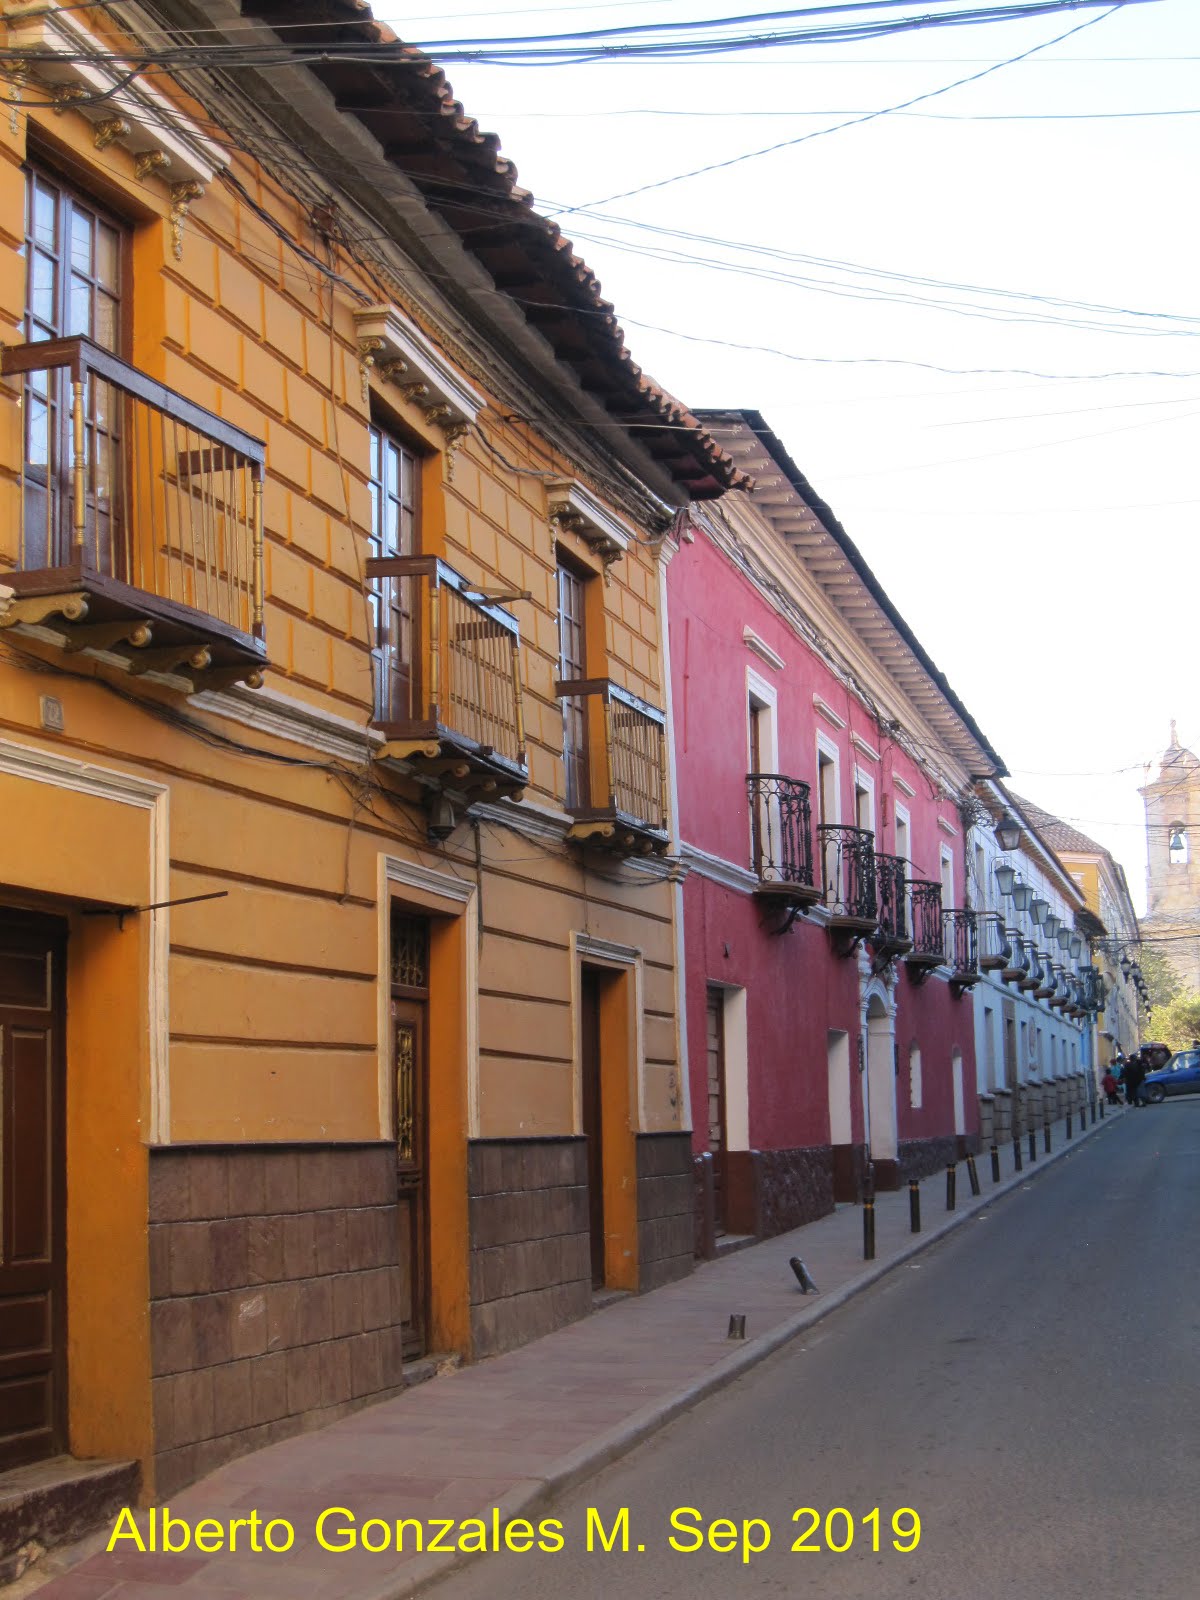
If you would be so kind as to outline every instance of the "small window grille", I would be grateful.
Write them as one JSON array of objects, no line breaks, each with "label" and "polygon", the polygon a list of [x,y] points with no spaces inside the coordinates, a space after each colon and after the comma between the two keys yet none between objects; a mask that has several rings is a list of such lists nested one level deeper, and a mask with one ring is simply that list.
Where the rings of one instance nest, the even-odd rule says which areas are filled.
[{"label": "small window grille", "polygon": [[394,915],[392,922],[392,945],[391,984],[396,987],[424,989],[428,987],[428,926],[425,919],[406,915]]}]

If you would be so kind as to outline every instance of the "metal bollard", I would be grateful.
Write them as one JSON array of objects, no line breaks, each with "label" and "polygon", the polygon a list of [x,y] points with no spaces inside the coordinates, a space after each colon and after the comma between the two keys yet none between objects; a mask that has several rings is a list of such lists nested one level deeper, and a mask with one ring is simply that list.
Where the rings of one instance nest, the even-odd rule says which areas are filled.
[{"label": "metal bollard", "polygon": [[1065,1125],[1065,1136],[1068,1140],[1072,1138],[1073,1129],[1072,1120],[1072,1114],[1069,1109],[1066,1114]]},{"label": "metal bollard", "polygon": [[731,1314],[729,1320],[727,1339],[732,1340],[744,1340],[746,1336],[746,1314]]},{"label": "metal bollard", "polygon": [[1016,1172],[1020,1172],[1023,1170],[1022,1149],[1020,1135],[1014,1134],[1013,1144],[1014,1152],[1014,1163]]},{"label": "metal bollard", "polygon": [[1037,1159],[1036,1140],[1036,1135],[1035,1131],[1031,1129],[1028,1136],[1029,1152],[1029,1159],[1032,1165]]},{"label": "metal bollard", "polygon": [[949,1212],[955,1209],[956,1201],[956,1166],[953,1162],[946,1167],[946,1208]]},{"label": "metal bollard", "polygon": [[967,1170],[972,1196],[978,1196],[982,1193],[974,1155],[968,1152],[966,1159]]},{"label": "metal bollard", "polygon": [[869,1261],[875,1259],[875,1216],[873,1195],[869,1194],[863,1200],[863,1259]]},{"label": "metal bollard", "polygon": [[911,1232],[918,1234],[921,1230],[920,1188],[919,1181],[915,1178],[909,1180],[910,1224]]},{"label": "metal bollard", "polygon": [[1047,1154],[1051,1153],[1052,1145],[1051,1140],[1052,1136],[1050,1123],[1048,1122],[1044,1124],[1044,1149]]},{"label": "metal bollard", "polygon": [[1095,1125],[1097,1118],[1097,1101],[1094,1097],[1090,1102],[1091,1116],[1091,1124]]},{"label": "metal bollard", "polygon": [[1105,1116],[1105,1110],[1106,1100],[1102,1098],[1099,1102],[1099,1112],[1100,1120],[1104,1120]]},{"label": "metal bollard", "polygon": [[990,1149],[992,1181],[998,1183],[1001,1177],[1000,1154],[997,1146],[994,1142]]}]

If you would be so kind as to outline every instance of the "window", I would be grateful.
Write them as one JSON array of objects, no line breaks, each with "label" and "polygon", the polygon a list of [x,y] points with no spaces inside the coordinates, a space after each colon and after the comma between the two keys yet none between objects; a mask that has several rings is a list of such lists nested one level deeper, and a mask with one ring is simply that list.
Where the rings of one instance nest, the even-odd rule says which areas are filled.
[{"label": "window", "polygon": [[[377,721],[402,722],[415,716],[414,691],[417,580],[412,576],[379,577],[371,587],[372,653]],[[385,559],[414,555],[416,551],[418,462],[414,454],[382,428],[372,425],[369,430],[369,486],[371,501],[370,558]]]},{"label": "window", "polygon": [[989,891],[985,852],[982,845],[976,844],[974,852],[974,865],[976,909],[982,912],[987,910],[989,905]]},{"label": "window", "polygon": [[818,748],[818,776],[817,793],[819,822],[824,825],[833,825],[838,823],[840,810],[838,800],[837,764],[835,757],[824,749]]},{"label": "window", "polygon": [[914,1044],[909,1051],[910,1103],[912,1109],[921,1109],[923,1102],[923,1091],[922,1060],[919,1046]]},{"label": "window", "polygon": [[869,781],[856,771],[854,791],[854,804],[855,824],[858,828],[874,832],[874,797],[873,788]]},{"label": "window", "polygon": [[954,866],[952,853],[947,847],[943,846],[940,853],[940,878],[942,894],[942,905],[944,909],[950,909],[955,907],[956,903],[954,896]]},{"label": "window", "polygon": [[[51,175],[32,168],[27,179],[25,334],[29,343],[83,335],[116,354],[123,339],[121,293],[126,239],[120,226]],[[67,488],[75,463],[69,370],[61,368],[31,378],[26,409],[25,567],[33,569],[65,564],[72,541]],[[95,543],[96,565],[118,577],[126,577],[126,554],[113,511],[115,483],[120,471],[120,411],[109,383],[90,381],[84,399],[88,540]]]},{"label": "window", "polygon": [[[560,675],[563,682],[586,679],[585,579],[575,569],[560,563],[558,567],[558,602]],[[563,701],[564,739],[563,755],[566,785],[565,801],[568,810],[584,807],[588,802],[587,724],[584,700],[579,696],[564,696]]]},{"label": "window", "polygon": [[911,861],[910,834],[910,824],[908,814],[897,805],[895,816],[895,854],[907,863]]}]

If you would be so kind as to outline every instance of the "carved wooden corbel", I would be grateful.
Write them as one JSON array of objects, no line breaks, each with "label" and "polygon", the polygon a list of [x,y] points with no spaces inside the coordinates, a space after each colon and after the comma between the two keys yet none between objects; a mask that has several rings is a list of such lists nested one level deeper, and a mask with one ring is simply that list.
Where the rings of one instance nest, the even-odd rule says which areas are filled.
[{"label": "carved wooden corbel", "polygon": [[585,519],[567,500],[551,502],[548,507],[548,521],[551,538],[551,556],[555,554],[556,541],[560,532],[581,533],[585,525]]},{"label": "carved wooden corbel", "polygon": [[4,75],[11,87],[11,106],[9,122],[10,133],[15,136],[19,126],[19,111],[23,90],[28,81],[29,69],[27,62],[15,61],[6,71]]},{"label": "carved wooden corbel", "polygon": [[188,180],[171,185],[170,225],[173,255],[177,260],[182,258],[183,248],[183,227],[191,204],[201,198],[204,193],[204,186],[195,180]]},{"label": "carved wooden corbel", "polygon": [[421,404],[430,398],[430,390],[428,384],[421,382],[413,382],[402,387],[401,394],[408,403]]},{"label": "carved wooden corbel", "polygon": [[95,125],[94,134],[94,146],[97,151],[103,151],[116,141],[127,136],[131,130],[130,123],[122,117],[113,117],[104,120]]},{"label": "carved wooden corbel", "polygon": [[55,87],[52,92],[52,103],[55,114],[60,116],[71,109],[73,105],[87,97],[87,91],[81,84],[63,84]]},{"label": "carved wooden corbel", "polygon": [[171,159],[167,152],[161,149],[154,149],[141,153],[135,160],[135,176],[137,180],[143,182],[155,174],[169,168]]},{"label": "carved wooden corbel", "polygon": [[369,383],[370,369],[374,366],[376,353],[385,348],[384,339],[377,337],[366,337],[358,339],[358,347],[362,401],[365,406],[369,401]]}]

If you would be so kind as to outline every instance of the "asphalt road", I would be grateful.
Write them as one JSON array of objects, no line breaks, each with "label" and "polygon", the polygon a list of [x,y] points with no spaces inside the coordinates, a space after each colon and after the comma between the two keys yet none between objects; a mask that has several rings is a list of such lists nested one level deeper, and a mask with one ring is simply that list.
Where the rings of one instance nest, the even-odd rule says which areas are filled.
[{"label": "asphalt road", "polygon": [[[429,1591],[438,1600],[588,1600],[616,1593],[721,1600],[730,1595],[817,1595],[828,1600],[1197,1600],[1200,1585],[1200,1106],[1200,1096],[1132,1113],[835,1314],[761,1367],[541,1514],[562,1521],[562,1551],[486,1556]],[[906,1554],[894,1549],[893,1513],[911,1507],[920,1517],[920,1542]],[[718,1517],[736,1525],[715,1535],[729,1550],[685,1549]],[[765,1544],[764,1529],[741,1530],[743,1519],[767,1524],[770,1546],[743,1559],[743,1544]],[[620,1551],[620,1508],[628,1508],[629,1550]],[[617,1549],[604,1553],[595,1517],[608,1537],[618,1528]],[[912,1522],[900,1519],[901,1543],[911,1543]],[[792,1552],[797,1539],[817,1548]]]}]

